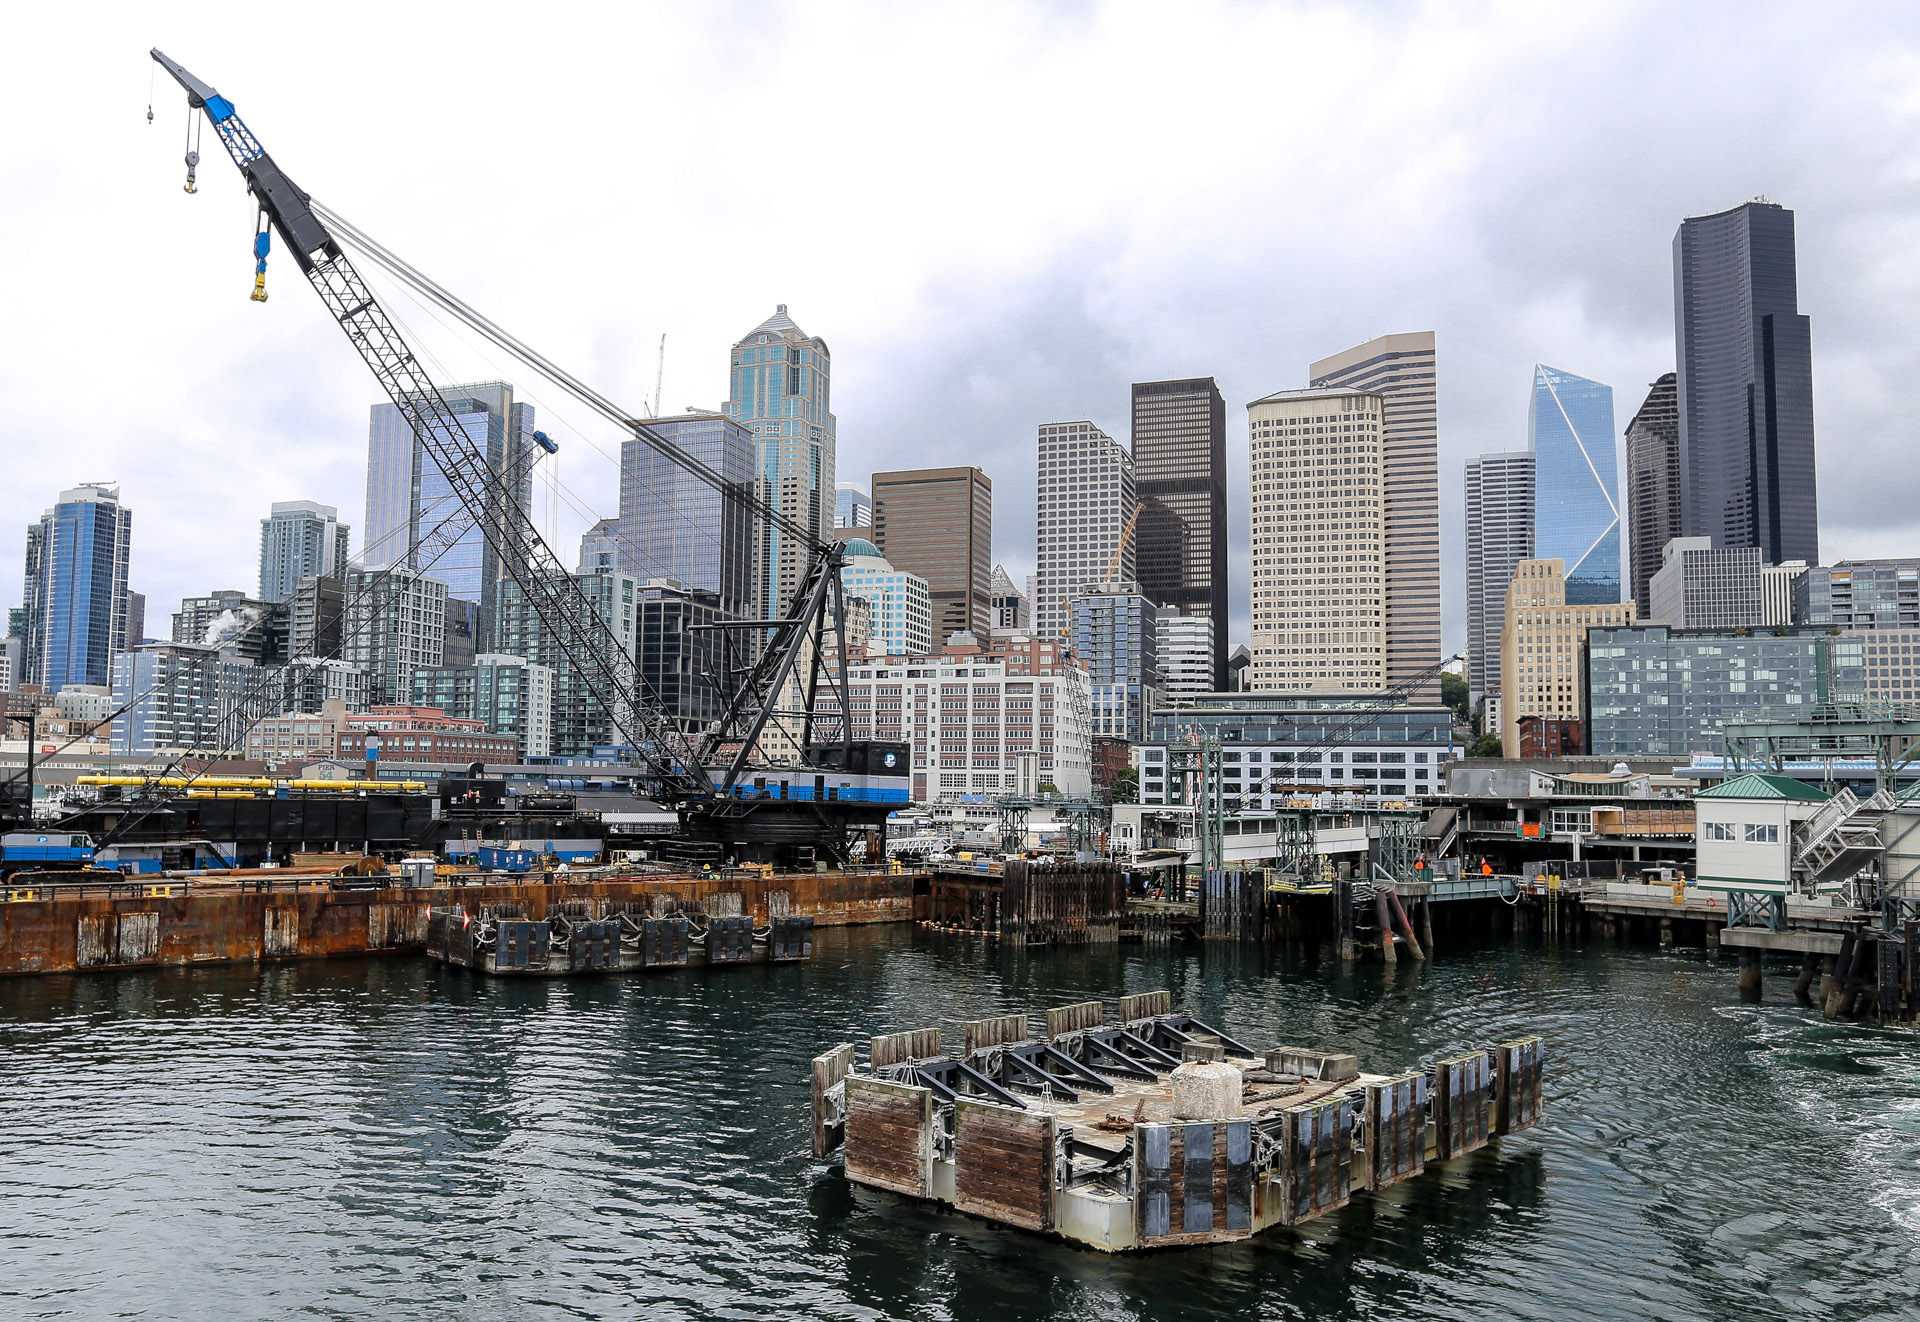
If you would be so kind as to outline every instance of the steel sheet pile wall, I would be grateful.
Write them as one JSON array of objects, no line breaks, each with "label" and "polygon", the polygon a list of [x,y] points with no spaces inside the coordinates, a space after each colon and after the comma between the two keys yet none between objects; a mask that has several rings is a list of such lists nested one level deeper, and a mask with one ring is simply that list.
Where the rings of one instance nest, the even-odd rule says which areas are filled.
[{"label": "steel sheet pile wall", "polygon": [[1123,869],[1108,863],[1042,863],[1026,860],[1009,860],[1004,867],[999,929],[1002,937],[1041,944],[1076,944],[1117,941],[1126,909],[1126,879]]},{"label": "steel sheet pile wall", "polygon": [[[651,880],[533,881],[383,890],[282,889],[259,891],[216,888],[210,883],[173,881],[171,896],[48,893],[49,897],[0,904],[0,976],[94,968],[239,962],[426,949],[429,912],[436,907],[519,906],[516,913],[545,916],[557,905],[586,899],[601,909],[668,901],[674,909],[738,904],[742,924],[769,925],[774,904],[819,926],[911,920],[913,876],[829,873],[760,878],[754,875]],[[787,939],[811,947],[811,931],[793,930]]]}]

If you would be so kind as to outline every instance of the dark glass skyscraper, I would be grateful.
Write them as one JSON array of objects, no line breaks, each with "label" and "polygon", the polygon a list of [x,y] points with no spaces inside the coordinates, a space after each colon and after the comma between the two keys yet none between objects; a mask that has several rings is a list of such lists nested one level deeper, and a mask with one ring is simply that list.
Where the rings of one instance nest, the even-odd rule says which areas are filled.
[{"label": "dark glass skyscraper", "polygon": [[1712,538],[1716,547],[1759,546],[1768,565],[1796,559],[1819,563],[1809,322],[1798,310],[1793,211],[1757,200],[1718,214],[1684,220],[1674,239],[1677,388],[1684,533]]},{"label": "dark glass skyscraper", "polygon": [[615,566],[643,584],[662,580],[689,591],[710,594],[717,609],[730,619],[758,618],[763,614],[756,558],[761,531],[750,501],[758,496],[755,439],[750,429],[717,412],[645,420],[648,428],[719,475],[727,486],[724,492],[686,471],[650,445],[636,438],[622,442],[618,524],[613,528]]},{"label": "dark glass skyscraper", "polygon": [[1623,576],[1622,533],[1615,452],[1612,387],[1547,366],[1536,366],[1529,416],[1529,446],[1534,458],[1534,558],[1563,560],[1568,606],[1620,602]]},{"label": "dark glass skyscraper", "polygon": [[1682,534],[1683,518],[1676,375],[1668,372],[1653,383],[1645,400],[1626,430],[1627,494],[1631,591],[1641,619],[1652,618],[1648,583],[1662,565],[1665,543]]},{"label": "dark glass skyscraper", "polygon": [[1137,383],[1132,388],[1132,448],[1136,498],[1143,506],[1135,527],[1135,572],[1142,592],[1155,606],[1179,608],[1183,614],[1213,618],[1213,683],[1218,691],[1226,688],[1228,617],[1226,536],[1225,411],[1223,398],[1213,378]]}]

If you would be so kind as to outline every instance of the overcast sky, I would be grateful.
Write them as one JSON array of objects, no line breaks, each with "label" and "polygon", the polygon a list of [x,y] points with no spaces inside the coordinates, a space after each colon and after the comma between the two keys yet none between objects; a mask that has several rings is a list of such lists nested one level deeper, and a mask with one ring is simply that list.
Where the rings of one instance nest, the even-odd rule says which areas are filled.
[{"label": "overcast sky", "polygon": [[[1212,374],[1228,398],[1234,640],[1245,639],[1245,402],[1304,382],[1307,362],[1383,332],[1438,333],[1447,645],[1464,641],[1461,470],[1469,454],[1523,446],[1531,367],[1538,361],[1613,384],[1621,428],[1673,356],[1670,243],[1678,221],[1764,195],[1797,211],[1801,310],[1811,315],[1824,559],[1920,552],[1914,409],[1920,374],[1920,7],[1901,4],[885,4],[612,5],[38,6],[9,20],[11,127],[0,157],[0,257],[8,319],[0,365],[7,480],[0,483],[0,604],[18,604],[24,528],[67,485],[114,479],[135,516],[132,585],[149,596],[148,632],[163,635],[181,596],[256,585],[258,522],[275,499],[328,501],[360,532],[372,380],[284,254],[270,263],[268,304],[249,303],[253,208],[209,132],[196,196],[183,194],[184,94],[150,75],[153,44],[219,88],[295,181],[509,328],[637,412],[651,394],[662,333],[668,409],[722,401],[729,345],[781,304],[832,348],[841,480],[888,468],[975,462],[994,480],[996,555],[1019,579],[1033,567],[1035,425],[1085,417],[1126,438],[1130,381]],[[507,370],[397,298],[444,380],[511,378],[561,445],[555,530],[569,564],[588,517],[615,513],[614,435],[544,383]]]}]

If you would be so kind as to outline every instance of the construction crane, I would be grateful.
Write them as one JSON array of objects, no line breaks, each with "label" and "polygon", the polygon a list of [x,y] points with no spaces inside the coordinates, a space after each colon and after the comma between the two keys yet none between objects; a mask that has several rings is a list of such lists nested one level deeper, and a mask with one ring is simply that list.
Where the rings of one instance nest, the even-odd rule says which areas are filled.
[{"label": "construction crane", "polygon": [[[883,826],[886,814],[908,798],[906,745],[855,745],[847,715],[845,640],[838,649],[838,737],[829,742],[813,717],[828,629],[844,633],[845,605],[840,573],[843,551],[736,485],[483,316],[299,189],[236,113],[231,101],[155,48],[150,54],[187,92],[189,110],[205,114],[256,201],[254,300],[263,302],[273,234],[283,245],[447,481],[468,521],[445,520],[421,543],[454,541],[476,523],[540,624],[643,764],[645,788],[681,813],[684,834],[740,857],[789,862],[844,858],[851,836]],[[727,625],[763,635],[762,646],[715,720],[695,737],[685,733],[644,692],[634,660],[534,527],[514,487],[475,450],[427,372],[349,258],[342,243],[682,468],[810,549],[809,563],[785,617]],[[777,768],[754,762],[768,724],[792,718],[776,704],[791,679],[801,687],[800,765]],[[199,153],[188,155],[190,185]]]},{"label": "construction crane", "polygon": [[1102,582],[1103,586],[1114,582],[1123,557],[1124,550],[1132,535],[1139,515],[1144,509],[1144,502],[1137,502],[1122,531],[1105,572]]}]

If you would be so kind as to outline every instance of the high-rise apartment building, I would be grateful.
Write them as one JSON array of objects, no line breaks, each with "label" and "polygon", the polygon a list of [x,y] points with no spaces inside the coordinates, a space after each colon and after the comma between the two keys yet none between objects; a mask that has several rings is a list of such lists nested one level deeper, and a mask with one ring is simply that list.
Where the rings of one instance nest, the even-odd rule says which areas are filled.
[{"label": "high-rise apartment building", "polygon": [[1132,452],[1137,501],[1143,506],[1134,534],[1136,567],[1140,589],[1157,606],[1178,608],[1184,615],[1214,618],[1214,685],[1225,686],[1228,601],[1225,432],[1225,402],[1213,378],[1135,383],[1132,388]]},{"label": "high-rise apartment building", "polygon": [[[599,697],[517,583],[508,580],[500,586],[497,651],[551,668],[554,673],[552,752],[558,756],[590,756],[596,748],[625,744],[622,723],[630,723],[630,713],[613,711]],[[607,660],[622,672],[631,690],[638,633],[640,583],[626,572],[572,575],[573,584],[612,634],[613,655]]]},{"label": "high-rise apartment building", "polygon": [[171,641],[218,648],[257,664],[279,664],[287,656],[289,603],[248,598],[243,592],[219,589],[205,596],[182,599],[181,609],[172,616]]},{"label": "high-rise apartment building", "polygon": [[931,596],[936,650],[953,634],[964,632],[984,639],[991,629],[992,483],[981,470],[970,466],[875,473],[872,480],[873,506],[872,540],[892,566],[925,579]]},{"label": "high-rise apartment building", "polygon": [[1680,628],[1749,628],[1763,623],[1765,612],[1760,555],[1758,547],[1714,548],[1709,538],[1678,537],[1670,540],[1663,550],[1664,563],[1649,581],[1650,612],[1644,622],[1657,622]]},{"label": "high-rise apartment building", "polygon": [[1676,373],[1667,373],[1652,383],[1648,395],[1625,431],[1627,477],[1628,545],[1631,594],[1643,619],[1652,610],[1647,583],[1662,565],[1665,545],[1683,532],[1683,484],[1680,459]]},{"label": "high-rise apartment building", "polygon": [[1621,600],[1623,581],[1623,535],[1616,462],[1611,387],[1544,365],[1536,366],[1529,408],[1529,447],[1534,459],[1534,558],[1564,562],[1567,600],[1573,604],[1615,603]]},{"label": "high-rise apartment building", "polygon": [[1532,717],[1558,721],[1585,719],[1582,696],[1583,657],[1589,628],[1628,625],[1636,620],[1632,602],[1581,603],[1573,599],[1561,559],[1538,558],[1521,562],[1510,583],[1504,612],[1500,730],[1505,757],[1520,757],[1520,723]]},{"label": "high-rise apartment building", "polygon": [[[800,525],[813,541],[823,541],[834,520],[832,503],[836,489],[836,421],[830,410],[831,356],[824,340],[806,335],[789,317],[785,303],[732,348],[729,399],[722,412],[755,436],[764,500],[789,521]],[[785,535],[777,524],[760,527],[759,599],[768,617],[779,617],[788,608],[805,572],[810,548]]]},{"label": "high-rise apartment building", "polygon": [[[1385,405],[1381,483],[1386,643],[1386,684],[1397,685],[1434,670],[1441,659],[1441,570],[1439,520],[1436,339],[1433,331],[1384,335],[1309,366],[1309,385],[1318,388],[1360,390],[1377,394]],[[1408,691],[1409,701],[1439,702],[1438,675]]]},{"label": "high-rise apartment building", "polygon": [[1387,686],[1384,537],[1384,400],[1379,394],[1342,388],[1280,391],[1249,404],[1252,608],[1250,685],[1256,691],[1315,692],[1382,689]]},{"label": "high-rise apartment building", "polygon": [[1805,568],[1794,585],[1793,623],[1859,629],[1920,628],[1920,558],[1897,558],[1860,561],[1844,561],[1834,565]]},{"label": "high-rise apartment building", "polygon": [[1794,213],[1778,204],[1756,200],[1717,214],[1685,219],[1673,239],[1678,402],[1684,534],[1711,537],[1716,547],[1758,546],[1768,565],[1795,558],[1818,564],[1819,549],[1809,320],[1798,311]]},{"label": "high-rise apartment building", "polygon": [[472,666],[421,668],[414,673],[411,706],[439,708],[449,717],[479,722],[488,733],[514,737],[521,759],[551,755],[555,680],[552,668],[517,656],[487,653],[477,655]]},{"label": "high-rise apartment building", "polygon": [[760,531],[751,501],[757,496],[756,438],[747,425],[719,413],[695,413],[643,420],[645,427],[722,478],[724,491],[696,477],[638,436],[623,441],[621,451],[620,508],[617,536],[618,568],[641,582],[662,581],[696,593],[711,593],[732,620],[763,617],[756,561]]},{"label": "high-rise apartment building", "polygon": [[282,603],[292,598],[299,579],[308,576],[341,577],[348,569],[350,526],[340,523],[337,508],[311,501],[273,502],[269,517],[261,521],[258,599],[268,602]]},{"label": "high-rise apartment building", "polygon": [[[1059,639],[1067,627],[1067,602],[1083,589],[1107,580],[1136,581],[1136,550],[1131,540],[1121,547],[1121,535],[1137,501],[1131,454],[1093,423],[1083,420],[1043,424],[1038,430],[1037,570],[1030,599],[1037,631],[1049,639]],[[1118,566],[1108,573],[1119,545]]]},{"label": "high-rise apartment building", "polygon": [[1073,598],[1070,604],[1070,635],[1075,653],[1086,669],[1090,686],[1092,734],[1097,738],[1111,738],[1136,743],[1145,739],[1147,722],[1156,703],[1159,676],[1156,629],[1157,606],[1132,583],[1108,583]]},{"label": "high-rise apartment building", "polygon": [[191,751],[211,757],[240,753],[249,719],[265,715],[275,694],[254,687],[262,672],[251,663],[220,655],[219,649],[184,643],[154,643],[112,657],[111,686],[116,712],[110,728],[110,750],[116,754],[146,756],[165,751]]},{"label": "high-rise apartment building", "polygon": [[367,673],[369,700],[375,704],[403,703],[411,696],[413,671],[420,666],[437,667],[444,664],[448,585],[417,570],[396,566],[382,572],[357,569],[348,573],[343,631],[345,659]]},{"label": "high-rise apartment building", "polygon": [[[752,638],[739,630],[713,627],[738,618],[722,610],[716,594],[688,589],[658,580],[639,584],[636,638],[636,664],[639,690],[653,707],[689,733],[698,733],[723,715],[726,678],[739,672],[751,663]],[[849,622],[849,650],[857,627]]]},{"label": "high-rise apartment building", "polygon": [[[395,565],[423,570],[447,586],[450,597],[478,603],[481,634],[490,631],[501,568],[496,554],[398,408],[389,402],[371,408],[367,489],[363,541],[356,567],[373,571]],[[439,392],[472,449],[490,469],[510,485],[522,510],[531,513],[532,468],[544,452],[534,441],[534,406],[514,401],[513,387],[503,381],[452,385]],[[450,518],[461,532],[425,566],[418,545]],[[375,699],[386,702],[405,702],[404,693]]]},{"label": "high-rise apartment building", "polygon": [[1516,566],[1533,555],[1534,491],[1534,457],[1530,451],[1510,451],[1479,455],[1468,460],[1465,472],[1465,518],[1468,625],[1467,675],[1471,702],[1499,691],[1501,682],[1500,641],[1508,586]]},{"label": "high-rise apartment building", "polygon": [[841,483],[836,486],[835,499],[835,526],[845,528],[863,528],[872,526],[873,501],[865,491],[852,484]]},{"label": "high-rise apartment building", "polygon": [[306,576],[297,582],[289,606],[287,655],[289,659],[308,658],[340,658],[342,653],[345,600],[345,577]]},{"label": "high-rise apartment building", "polygon": [[118,486],[92,482],[61,492],[57,503],[28,528],[24,591],[24,674],[16,681],[38,684],[51,693],[70,683],[102,685],[110,681],[112,656],[127,650],[130,600],[127,582],[132,512],[120,504]]},{"label": "high-rise apartment building", "polygon": [[872,542],[856,538],[845,541],[845,559],[840,573],[847,598],[867,601],[870,621],[868,651],[875,656],[925,655],[934,650],[932,645],[934,630],[930,590],[925,578],[894,567]]}]

